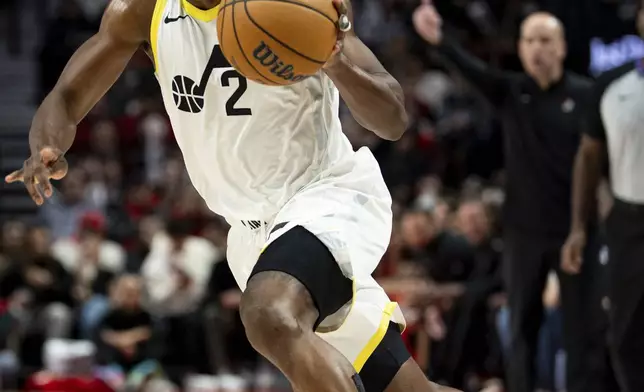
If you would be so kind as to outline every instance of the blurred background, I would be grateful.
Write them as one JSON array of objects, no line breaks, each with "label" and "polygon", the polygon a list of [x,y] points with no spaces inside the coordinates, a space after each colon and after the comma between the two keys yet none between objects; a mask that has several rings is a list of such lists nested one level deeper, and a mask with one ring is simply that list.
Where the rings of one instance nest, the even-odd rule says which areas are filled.
[{"label": "blurred background", "polygon": [[[64,180],[57,183],[54,197],[37,210],[22,187],[0,184],[0,390],[75,390],[139,389],[145,380],[155,383],[154,390],[225,391],[282,391],[286,387],[279,375],[259,358],[246,341],[237,311],[240,295],[226,262],[226,223],[209,211],[189,182],[164,109],[150,60],[142,51],[135,56],[121,79],[79,126],[75,144],[67,156],[72,169]],[[433,379],[473,391],[502,391],[503,360],[508,341],[506,302],[500,272],[502,244],[498,213],[504,199],[502,138],[496,113],[447,63],[415,35],[410,19],[416,0],[354,0],[357,32],[404,87],[412,125],[404,137],[396,143],[385,142],[360,127],[345,109],[341,113],[344,130],[356,148],[368,145],[377,157],[394,200],[395,224],[391,245],[376,275],[393,298],[402,303],[409,324],[404,337],[419,363]],[[54,84],[73,51],[96,31],[107,0],[0,0],[0,167],[5,174],[21,166],[28,153],[27,134],[35,109]],[[565,23],[569,48],[568,69],[593,77],[626,61],[644,56],[644,44],[635,34],[636,0],[454,0],[435,2],[449,32],[470,51],[494,66],[520,70],[515,48],[519,23],[527,13],[540,9],[551,11]],[[552,276],[542,298],[548,314],[542,328],[538,365],[539,383],[545,391],[562,389],[565,354],[561,351],[557,279]],[[151,266],[161,259],[184,260],[194,266],[191,273],[160,277]],[[170,286],[194,288],[178,302]]]}]

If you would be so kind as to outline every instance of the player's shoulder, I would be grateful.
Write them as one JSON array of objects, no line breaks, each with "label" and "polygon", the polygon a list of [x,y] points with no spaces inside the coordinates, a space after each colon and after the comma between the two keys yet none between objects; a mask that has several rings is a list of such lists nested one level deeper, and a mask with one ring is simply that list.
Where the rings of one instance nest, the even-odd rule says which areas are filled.
[{"label": "player's shoulder", "polygon": [[112,0],[108,5],[103,15],[101,26],[101,32],[109,35],[114,38],[130,42],[143,42],[148,40],[150,28],[157,0]]}]

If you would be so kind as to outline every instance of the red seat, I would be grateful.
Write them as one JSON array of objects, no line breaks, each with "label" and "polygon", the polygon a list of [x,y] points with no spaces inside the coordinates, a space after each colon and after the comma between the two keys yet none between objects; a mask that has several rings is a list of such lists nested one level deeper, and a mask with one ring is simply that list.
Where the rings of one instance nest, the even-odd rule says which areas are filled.
[{"label": "red seat", "polygon": [[40,373],[32,376],[27,383],[26,390],[32,392],[58,392],[62,391],[69,392],[114,392],[114,390],[101,380],[94,378],[57,378],[44,373]]}]

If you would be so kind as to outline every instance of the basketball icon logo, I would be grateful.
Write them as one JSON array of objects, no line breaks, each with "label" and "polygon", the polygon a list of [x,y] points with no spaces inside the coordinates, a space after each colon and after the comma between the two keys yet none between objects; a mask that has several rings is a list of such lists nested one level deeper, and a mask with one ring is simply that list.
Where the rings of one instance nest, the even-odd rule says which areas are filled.
[{"label": "basketball icon logo", "polygon": [[174,77],[172,84],[173,99],[178,109],[185,112],[194,113],[199,113],[203,110],[204,104],[204,90],[191,79],[185,76],[178,75]]}]

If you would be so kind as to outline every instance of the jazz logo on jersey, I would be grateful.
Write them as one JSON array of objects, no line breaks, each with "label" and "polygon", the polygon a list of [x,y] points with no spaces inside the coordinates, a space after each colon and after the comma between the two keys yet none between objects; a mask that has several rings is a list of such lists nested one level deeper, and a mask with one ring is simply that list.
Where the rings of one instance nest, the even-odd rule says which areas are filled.
[{"label": "jazz logo on jersey", "polygon": [[184,112],[195,114],[201,113],[205,105],[205,96],[207,87],[214,69],[230,68],[222,73],[220,77],[222,87],[231,87],[231,80],[237,80],[237,86],[225,104],[226,116],[245,116],[252,115],[251,108],[238,107],[238,102],[243,96],[247,89],[247,80],[236,71],[232,67],[224,57],[219,45],[215,45],[199,83],[186,76],[180,75],[175,76],[172,81],[172,85],[173,99],[178,109]]},{"label": "jazz logo on jersey", "polygon": [[260,42],[253,52],[253,57],[263,66],[270,69],[268,70],[276,76],[285,80],[291,80],[296,82],[305,79],[308,75],[296,75],[293,66],[288,64],[284,64],[282,60],[278,57],[264,41]]}]

